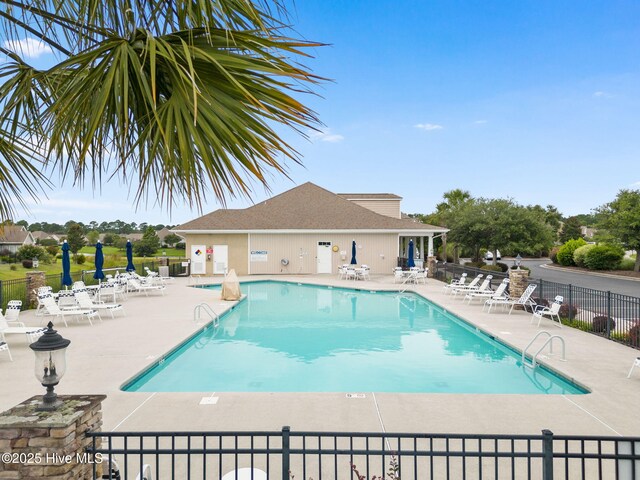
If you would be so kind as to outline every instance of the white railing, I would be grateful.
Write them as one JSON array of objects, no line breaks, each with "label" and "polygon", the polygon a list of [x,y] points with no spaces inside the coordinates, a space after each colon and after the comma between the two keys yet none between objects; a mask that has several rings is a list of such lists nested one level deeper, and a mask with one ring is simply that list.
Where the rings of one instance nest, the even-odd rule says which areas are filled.
[{"label": "white railing", "polygon": [[199,303],[194,309],[194,319],[193,317],[194,322],[199,322],[201,317],[201,312],[203,311],[210,316],[210,320],[214,321],[214,326],[218,326],[219,322],[219,315],[206,303]]}]

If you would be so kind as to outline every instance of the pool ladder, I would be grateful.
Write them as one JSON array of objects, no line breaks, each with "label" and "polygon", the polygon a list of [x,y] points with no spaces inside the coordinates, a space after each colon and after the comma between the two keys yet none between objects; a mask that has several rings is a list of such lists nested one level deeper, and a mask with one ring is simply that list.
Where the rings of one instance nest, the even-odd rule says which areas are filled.
[{"label": "pool ladder", "polygon": [[[522,361],[523,365],[535,368],[537,364],[537,357],[548,344],[549,346],[549,354],[553,354],[553,343],[554,339],[558,339],[561,343],[562,349],[562,354],[561,361],[566,361],[565,348],[565,342],[562,336],[556,335],[552,335],[547,331],[539,331],[533,338],[522,352]],[[541,335],[545,335],[548,337],[542,345],[535,353],[532,357],[530,364],[526,362],[526,352],[532,345]]]},{"label": "pool ladder", "polygon": [[201,316],[201,312],[203,311],[208,314],[210,318],[213,322],[213,324],[216,328],[219,324],[219,316],[208,304],[204,302],[197,305],[194,309],[194,316],[193,318],[194,322],[198,322]]}]

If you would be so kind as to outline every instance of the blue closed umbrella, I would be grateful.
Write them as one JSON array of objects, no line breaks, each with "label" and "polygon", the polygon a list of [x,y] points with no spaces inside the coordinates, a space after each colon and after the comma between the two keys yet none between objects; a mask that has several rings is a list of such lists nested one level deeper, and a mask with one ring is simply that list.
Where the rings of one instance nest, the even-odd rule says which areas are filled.
[{"label": "blue closed umbrella", "polygon": [[135,267],[133,264],[133,258],[132,245],[130,241],[128,239],[126,246],[126,250],[127,264],[126,271],[128,272],[135,271]]},{"label": "blue closed umbrella", "polygon": [[352,257],[350,263],[350,264],[355,265],[357,264],[356,255],[356,242],[357,241],[353,240],[352,245]]},{"label": "blue closed umbrella", "polygon": [[94,259],[95,271],[93,277],[95,279],[101,280],[105,278],[105,276],[102,270],[104,262],[104,258],[102,250],[102,244],[98,241],[96,245],[96,250]]},{"label": "blue closed umbrella", "polygon": [[65,240],[62,247],[62,270],[63,268],[62,277],[62,285],[68,286],[72,285],[73,281],[70,275],[70,260],[69,253],[70,249],[68,244],[66,240]]},{"label": "blue closed umbrella", "polygon": [[415,267],[414,256],[414,247],[413,240],[409,240],[408,253],[408,257],[407,266],[410,268]]}]

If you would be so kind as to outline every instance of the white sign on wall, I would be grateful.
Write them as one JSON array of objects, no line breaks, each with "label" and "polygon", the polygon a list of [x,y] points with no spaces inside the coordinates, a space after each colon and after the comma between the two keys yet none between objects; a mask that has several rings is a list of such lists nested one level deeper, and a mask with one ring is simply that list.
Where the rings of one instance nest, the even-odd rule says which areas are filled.
[{"label": "white sign on wall", "polygon": [[256,250],[252,250],[250,253],[250,261],[253,262],[267,262],[268,260],[268,251],[260,250],[261,251]]}]

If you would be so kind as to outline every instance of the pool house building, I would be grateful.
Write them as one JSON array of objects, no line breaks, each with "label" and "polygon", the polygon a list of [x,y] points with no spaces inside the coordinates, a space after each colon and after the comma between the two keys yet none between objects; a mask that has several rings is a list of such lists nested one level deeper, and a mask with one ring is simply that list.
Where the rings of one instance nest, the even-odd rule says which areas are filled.
[{"label": "pool house building", "polygon": [[312,183],[308,182],[245,209],[219,209],[172,229],[185,238],[187,253],[191,261],[191,274],[210,275],[221,275],[233,268],[240,275],[269,274],[335,274],[339,265],[352,262],[352,245],[355,240],[356,263],[369,265],[372,273],[389,274],[400,258],[406,258],[410,239],[414,242],[414,255],[417,264],[425,262],[425,257],[433,257],[433,238],[447,233],[447,228],[420,223],[401,214],[401,197],[394,194],[335,194]]}]

